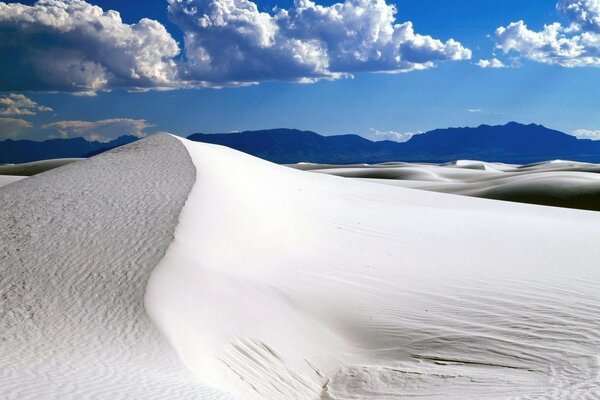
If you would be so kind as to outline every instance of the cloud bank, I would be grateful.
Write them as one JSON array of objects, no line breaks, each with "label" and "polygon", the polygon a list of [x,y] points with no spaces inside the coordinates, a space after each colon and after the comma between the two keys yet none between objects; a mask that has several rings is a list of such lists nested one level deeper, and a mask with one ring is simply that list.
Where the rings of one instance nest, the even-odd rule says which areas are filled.
[{"label": "cloud bank", "polygon": [[50,135],[57,138],[65,138],[83,137],[90,141],[108,142],[121,136],[128,135],[132,135],[138,137],[144,137],[148,135],[147,129],[155,126],[142,119],[115,118],[96,121],[83,121],[75,120],[54,122],[43,125],[42,129],[49,130],[54,133]]},{"label": "cloud bank", "polygon": [[145,19],[133,24],[125,24],[117,11],[105,11],[82,0],[40,0],[32,6],[15,3],[0,3],[0,37],[7,38],[0,43],[0,56],[5,64],[0,75],[0,90],[39,90],[84,93],[121,88],[136,90],[190,87],[243,85],[272,80],[311,82],[320,79],[338,79],[359,72],[404,72],[432,68],[437,62],[470,59],[471,51],[453,39],[444,41],[414,32],[412,22],[396,23],[396,7],[381,0],[348,0],[328,6],[321,6],[309,0],[297,0],[292,8],[260,13],[256,4],[248,0],[168,0],[169,18],[184,32],[184,52],[180,55],[180,47],[163,25],[156,21]]},{"label": "cloud bank", "polygon": [[388,140],[399,142],[405,142],[409,140],[413,136],[423,132],[401,132],[390,130],[383,131],[372,128],[369,130],[373,133],[372,136],[373,140],[377,141]]},{"label": "cloud bank", "polygon": [[505,68],[506,66],[503,62],[496,58],[491,58],[493,59],[480,59],[475,65],[479,66],[481,68]]},{"label": "cloud bank", "polygon": [[556,6],[558,11],[570,20],[568,27],[556,22],[547,25],[540,31],[534,31],[529,29],[524,21],[513,22],[505,27],[499,27],[496,31],[496,46],[505,53],[515,52],[521,56],[540,63],[560,65],[566,67],[600,67],[600,0],[559,0]]},{"label": "cloud bank", "polygon": [[14,118],[6,118],[2,117],[0,120],[0,139],[18,139],[25,134],[32,128],[32,124],[26,120]]},{"label": "cloud bank", "polygon": [[578,129],[574,131],[571,134],[579,139],[581,139],[600,140],[600,130],[599,130]]},{"label": "cloud bank", "polygon": [[169,0],[169,16],[185,33],[185,49],[186,61],[181,65],[182,77],[187,80],[217,83],[246,82],[278,79],[302,81],[309,81],[319,78],[337,78],[361,71],[382,72],[404,72],[429,68],[442,61],[470,59],[472,52],[453,39],[443,42],[430,36],[416,34],[411,22],[396,23],[396,7],[381,0],[348,0],[328,6],[321,6],[309,0],[296,0],[293,9],[277,10],[273,15],[258,11],[256,4],[247,0]]},{"label": "cloud bank", "polygon": [[172,87],[178,70],[173,59],[180,52],[177,43],[160,23],[145,18],[132,25],[123,23],[117,11],[104,11],[99,7],[91,5],[82,0],[63,1],[59,0],[40,0],[32,6],[15,3],[0,3],[0,37],[5,38],[0,45],[0,56],[5,64],[0,75],[0,90],[41,90],[76,92],[87,92],[122,87],[134,89]]},{"label": "cloud bank", "polygon": [[53,111],[52,108],[40,105],[22,94],[16,94],[12,93],[5,97],[0,97],[0,115],[34,115],[40,112],[46,112]]}]

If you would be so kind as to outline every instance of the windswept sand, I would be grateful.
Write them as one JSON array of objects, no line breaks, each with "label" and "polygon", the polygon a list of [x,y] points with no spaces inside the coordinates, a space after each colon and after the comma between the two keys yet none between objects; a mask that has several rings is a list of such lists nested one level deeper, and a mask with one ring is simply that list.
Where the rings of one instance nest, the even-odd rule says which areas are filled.
[{"label": "windswept sand", "polygon": [[0,175],[30,176],[79,161],[85,160],[81,158],[64,158],[60,159],[52,159],[16,164],[6,164],[0,165]]},{"label": "windswept sand", "polygon": [[376,183],[447,193],[492,199],[561,207],[600,211],[600,165],[558,160],[521,166],[468,160],[461,160],[441,165],[428,164],[390,163],[371,165],[329,165],[305,163],[288,165],[296,169],[370,181]]},{"label": "windswept sand", "polygon": [[178,140],[166,135],[152,137],[98,156],[28,178],[0,189],[0,400],[51,399],[218,399],[218,395],[202,386],[184,369],[171,347],[155,328],[144,312],[143,299],[146,283],[152,270],[159,261],[170,243],[179,212],[194,182],[194,168],[185,149]]},{"label": "windswept sand", "polygon": [[[183,140],[197,169],[196,182],[184,207],[171,245],[150,279],[146,295],[146,308],[191,371],[201,380],[245,399],[388,399],[411,398],[448,399],[580,399],[600,397],[600,245],[600,213],[503,202],[422,191],[298,171],[260,160],[224,147]],[[454,170],[455,174],[468,174],[479,169]]]},{"label": "windswept sand", "polygon": [[[593,399],[600,398],[600,213],[497,201],[418,190],[306,172],[272,164],[227,148],[159,135],[0,188],[0,399],[19,399],[388,400],[404,398],[451,399]],[[434,172],[423,165],[405,166],[430,182],[476,177],[479,172],[504,177],[516,167],[463,161]],[[545,172],[566,166],[527,165],[528,170]],[[402,168],[403,164],[387,164],[381,168]]]},{"label": "windswept sand", "polygon": [[4,175],[0,175],[0,187],[7,185],[7,184],[15,182],[25,178],[26,177],[18,176]]}]

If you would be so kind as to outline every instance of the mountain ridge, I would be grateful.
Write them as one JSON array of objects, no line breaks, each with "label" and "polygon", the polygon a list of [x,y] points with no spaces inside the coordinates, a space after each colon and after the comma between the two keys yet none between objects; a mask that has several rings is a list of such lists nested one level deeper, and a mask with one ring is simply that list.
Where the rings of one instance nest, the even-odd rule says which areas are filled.
[{"label": "mountain ridge", "polygon": [[205,134],[199,133],[188,136],[190,140],[223,145],[278,163],[291,163],[304,162],[348,164],[353,163],[376,163],[390,161],[425,162],[446,162],[459,159],[476,159],[494,162],[529,163],[561,158],[577,161],[600,162],[600,141],[596,142],[586,139],[580,139],[557,130],[550,129],[538,124],[522,124],[512,121],[504,125],[489,125],[483,124],[476,127],[463,127],[438,129],[415,135],[406,142],[382,141],[374,142],[357,135],[320,136],[314,132],[283,128],[222,134]]},{"label": "mountain ridge", "polygon": [[108,142],[89,141],[82,137],[62,139],[50,139],[45,141],[19,140],[8,139],[0,142],[0,163],[23,163],[48,159],[89,157],[120,146],[130,143],[140,138],[133,136],[125,135]]},{"label": "mountain ridge", "polygon": [[[476,127],[456,127],[437,129],[415,135],[406,142],[396,142],[388,140],[375,142],[355,134],[324,136],[312,131],[284,128],[226,133],[194,133],[187,138],[194,141],[223,145],[276,163],[287,164],[306,162],[338,164],[375,163],[394,161],[441,163],[461,159],[475,159],[487,161],[523,164],[558,159],[588,162],[600,162],[600,141],[580,139],[568,134],[536,124],[523,124],[512,121],[504,125],[492,125],[482,124]],[[7,140],[0,142],[0,163],[20,163],[52,158],[89,157],[138,139],[133,136],[123,136],[107,143],[88,141],[83,138],[53,139],[42,142],[26,140]]]}]

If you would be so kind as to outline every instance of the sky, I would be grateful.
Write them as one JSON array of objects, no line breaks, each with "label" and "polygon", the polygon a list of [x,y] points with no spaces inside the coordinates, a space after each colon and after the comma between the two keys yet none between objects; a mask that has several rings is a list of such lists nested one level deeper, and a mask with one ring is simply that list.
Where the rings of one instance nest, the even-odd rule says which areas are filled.
[{"label": "sky", "polygon": [[91,140],[107,141],[126,133],[142,137],[160,131],[186,136],[196,132],[216,133],[284,127],[311,130],[326,135],[355,133],[373,140],[407,140],[413,134],[438,128],[512,122],[537,123],[581,137],[600,140],[600,0],[463,0],[456,2],[437,0],[347,0],[343,2],[210,0],[45,0],[0,3],[0,126],[0,139],[45,139],[83,136]]}]

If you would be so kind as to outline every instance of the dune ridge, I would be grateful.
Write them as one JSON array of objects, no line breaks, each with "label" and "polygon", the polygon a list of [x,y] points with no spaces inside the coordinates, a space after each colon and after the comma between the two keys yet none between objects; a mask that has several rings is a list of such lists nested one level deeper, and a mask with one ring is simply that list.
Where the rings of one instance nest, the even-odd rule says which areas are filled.
[{"label": "dune ridge", "polygon": [[179,141],[167,135],[158,135],[87,160],[81,161],[19,181],[0,189],[0,366],[0,399],[218,399],[219,395],[198,383],[181,364],[172,348],[150,321],[143,308],[143,297],[147,279],[170,243],[179,212],[194,182],[195,171],[188,154]]},{"label": "dune ridge", "polygon": [[[109,152],[0,187],[0,380],[0,399],[112,399],[387,400],[416,397],[431,399],[592,399],[600,397],[600,267],[600,215],[596,212],[535,206],[424,191],[301,171],[276,165],[224,147],[157,135]],[[497,175],[514,167],[463,161],[448,167],[448,175],[465,176],[482,171]],[[547,168],[532,164],[531,170]]]},{"label": "dune ridge", "polygon": [[600,305],[600,250],[595,243],[600,234],[600,213],[502,202],[415,190],[298,171],[269,163],[224,147],[183,141],[197,169],[196,182],[181,213],[172,244],[150,278],[146,293],[146,309],[191,371],[204,382],[245,399],[392,399],[416,397],[435,399],[538,399],[597,398],[600,394],[600,325],[595,315]]}]

